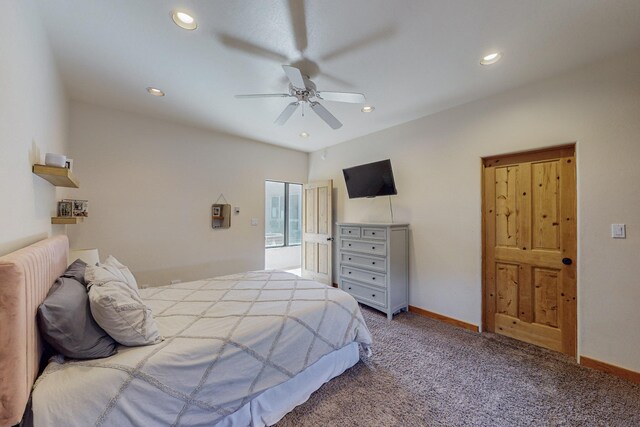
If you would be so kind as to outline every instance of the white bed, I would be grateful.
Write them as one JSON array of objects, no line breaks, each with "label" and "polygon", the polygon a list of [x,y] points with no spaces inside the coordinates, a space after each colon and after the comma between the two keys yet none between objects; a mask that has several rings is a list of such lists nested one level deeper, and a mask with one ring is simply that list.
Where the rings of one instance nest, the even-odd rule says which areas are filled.
[{"label": "white bed", "polygon": [[258,271],[155,288],[140,289],[140,295],[152,309],[164,341],[158,344],[140,347],[120,347],[117,354],[104,359],[82,361],[54,358],[36,382],[32,395],[33,420],[36,426],[77,426],[100,425],[261,426],[274,424],[296,406],[302,403],[323,384],[355,364],[359,359],[359,345],[368,350],[371,338],[356,302],[351,296],[337,289],[284,272],[274,271]]}]

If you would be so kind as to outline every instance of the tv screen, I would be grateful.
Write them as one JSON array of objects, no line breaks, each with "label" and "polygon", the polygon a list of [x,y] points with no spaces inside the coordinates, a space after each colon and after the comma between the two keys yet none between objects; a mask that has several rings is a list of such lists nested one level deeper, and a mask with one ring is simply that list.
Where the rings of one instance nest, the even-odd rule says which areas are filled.
[{"label": "tv screen", "polygon": [[398,194],[395,185],[390,159],[381,161],[353,167],[347,169],[343,169],[344,176],[348,193],[350,199],[356,198],[381,196]]}]

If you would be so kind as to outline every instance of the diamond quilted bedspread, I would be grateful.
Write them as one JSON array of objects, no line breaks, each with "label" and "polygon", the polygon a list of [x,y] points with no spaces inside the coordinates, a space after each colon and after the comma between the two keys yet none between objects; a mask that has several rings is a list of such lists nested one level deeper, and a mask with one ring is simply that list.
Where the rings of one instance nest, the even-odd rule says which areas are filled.
[{"label": "diamond quilted bedspread", "polygon": [[108,358],[88,361],[52,360],[34,387],[33,396],[34,425],[38,426],[141,425],[211,425],[223,417],[234,412],[260,393],[291,378],[327,354],[355,341],[366,347],[371,343],[371,337],[355,300],[349,295],[337,289],[287,273],[275,271],[258,271],[161,287],[140,289],[141,296],[152,309],[164,341],[158,344],[140,347],[119,347],[117,354]]}]

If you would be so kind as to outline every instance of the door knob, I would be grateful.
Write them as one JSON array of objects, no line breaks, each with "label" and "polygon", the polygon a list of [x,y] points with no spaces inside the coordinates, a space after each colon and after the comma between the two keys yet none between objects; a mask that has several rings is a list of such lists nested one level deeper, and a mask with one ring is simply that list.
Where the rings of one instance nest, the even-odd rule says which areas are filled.
[{"label": "door knob", "polygon": [[573,261],[572,260],[571,258],[566,258],[566,257],[562,259],[562,263],[565,265],[571,265]]},{"label": "door knob", "polygon": [[325,240],[330,241],[334,241],[334,238],[333,237],[329,237]]}]

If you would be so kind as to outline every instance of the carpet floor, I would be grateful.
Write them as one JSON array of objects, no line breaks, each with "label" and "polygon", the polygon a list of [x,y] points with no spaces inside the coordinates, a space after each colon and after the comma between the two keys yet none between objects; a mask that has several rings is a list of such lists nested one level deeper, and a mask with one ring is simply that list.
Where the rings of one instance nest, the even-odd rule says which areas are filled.
[{"label": "carpet floor", "polygon": [[494,334],[477,334],[411,313],[400,313],[391,323],[379,312],[362,306],[363,313],[374,338],[373,357],[363,357],[359,363],[315,392],[308,401],[284,417],[277,425],[281,427],[297,426],[625,426],[640,426],[640,385],[581,366],[566,356]]}]

